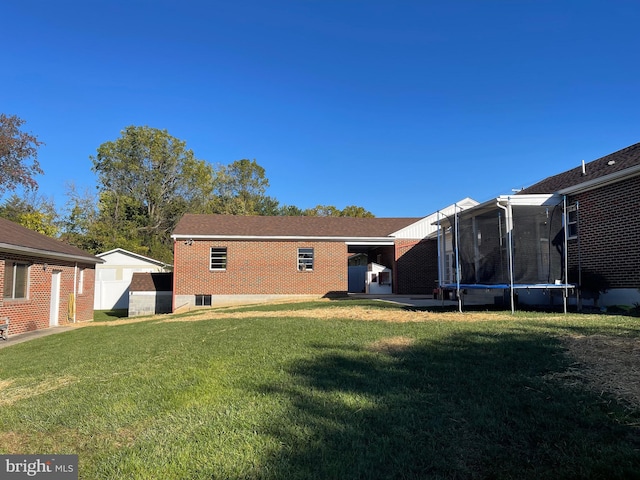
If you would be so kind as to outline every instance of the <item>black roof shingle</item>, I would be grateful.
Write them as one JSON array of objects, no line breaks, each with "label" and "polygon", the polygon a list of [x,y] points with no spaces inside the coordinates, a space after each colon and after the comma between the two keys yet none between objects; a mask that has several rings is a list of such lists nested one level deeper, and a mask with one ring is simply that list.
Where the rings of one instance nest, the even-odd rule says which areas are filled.
[{"label": "black roof shingle", "polygon": [[583,175],[581,165],[575,168],[547,178],[537,183],[518,192],[520,194],[537,194],[556,193],[562,190],[572,187],[616,173],[634,167],[640,166],[640,142],[585,164],[585,175]]}]

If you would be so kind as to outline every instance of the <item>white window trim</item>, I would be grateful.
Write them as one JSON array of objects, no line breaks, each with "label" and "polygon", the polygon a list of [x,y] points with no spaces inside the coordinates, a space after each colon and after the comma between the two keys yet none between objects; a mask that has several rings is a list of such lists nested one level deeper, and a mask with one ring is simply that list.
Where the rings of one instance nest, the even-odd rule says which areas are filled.
[{"label": "white window trim", "polygon": [[[297,263],[296,267],[298,272],[313,272],[315,265],[315,251],[313,247],[298,247],[297,250]],[[302,253],[301,250],[310,250],[311,258],[310,256],[311,262],[311,266],[309,269],[307,266],[308,262],[304,262],[300,260],[308,258],[300,255],[308,255],[308,253]]]},{"label": "white window trim", "polygon": [[79,269],[78,282],[78,295],[80,295],[84,293],[84,275],[85,271],[84,267]]},{"label": "white window trim", "polygon": [[[578,210],[576,205],[572,205],[567,207],[566,221],[567,221],[567,239],[577,239],[578,235],[577,233],[578,225]],[[570,221],[570,214],[575,212],[575,221]],[[575,234],[570,234],[572,224],[575,225]]]},{"label": "white window trim", "polygon": [[[218,247],[210,247],[209,266],[209,270],[212,271],[226,271],[228,266],[228,248],[226,247],[216,246]],[[220,251],[224,249],[224,268],[220,268],[214,267],[212,266],[214,249],[220,250]],[[217,252],[220,253],[222,252]],[[216,257],[219,258],[221,257]]]},{"label": "white window trim", "polygon": [[[12,290],[11,295],[7,297],[3,291],[3,299],[12,301],[13,300],[28,300],[30,291],[30,273],[31,265],[25,262],[6,260],[5,263],[5,276],[7,271],[7,264],[11,264],[12,280]],[[15,267],[18,265],[22,265],[26,267],[25,282],[25,292],[24,297],[15,297],[16,279],[17,270]]]}]

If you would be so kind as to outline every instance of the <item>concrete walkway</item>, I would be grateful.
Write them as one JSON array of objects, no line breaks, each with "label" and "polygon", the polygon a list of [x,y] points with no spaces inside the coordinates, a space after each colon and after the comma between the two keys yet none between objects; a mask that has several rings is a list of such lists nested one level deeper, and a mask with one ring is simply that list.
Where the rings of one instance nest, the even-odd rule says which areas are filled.
[{"label": "concrete walkway", "polygon": [[50,327],[45,329],[41,329],[23,333],[14,335],[10,335],[6,341],[0,339],[0,349],[34,339],[71,330],[79,327],[75,326],[68,326],[64,326]]}]

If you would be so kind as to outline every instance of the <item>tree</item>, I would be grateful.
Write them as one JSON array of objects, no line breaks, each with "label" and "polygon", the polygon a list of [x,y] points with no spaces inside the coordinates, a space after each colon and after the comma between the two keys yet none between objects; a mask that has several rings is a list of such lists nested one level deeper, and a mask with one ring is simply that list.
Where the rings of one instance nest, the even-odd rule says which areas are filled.
[{"label": "tree", "polygon": [[19,185],[29,189],[37,189],[37,183],[34,176],[43,172],[37,159],[38,148],[43,144],[34,135],[21,131],[21,128],[26,122],[15,115],[11,116],[0,114],[0,189],[14,191]]},{"label": "tree", "polygon": [[292,205],[283,205],[278,208],[278,210],[276,214],[282,216],[304,216],[305,214],[303,210],[296,206]]},{"label": "tree", "polygon": [[366,210],[362,207],[354,206],[347,206],[342,210],[330,205],[318,205],[315,207],[304,210],[303,214],[307,216],[345,217],[357,217],[361,218],[368,217],[375,217],[372,213]]},{"label": "tree", "polygon": [[348,206],[343,209],[340,216],[346,217],[365,218],[369,218],[374,217],[373,213],[359,206],[351,205],[353,206]]},{"label": "tree", "polygon": [[59,231],[57,223],[58,216],[53,201],[37,195],[33,192],[32,194],[21,197],[14,194],[4,202],[0,208],[0,216],[19,224],[29,229],[51,237],[56,237]]},{"label": "tree", "polygon": [[61,223],[61,240],[93,253],[98,253],[103,250],[103,243],[100,238],[96,236],[95,228],[99,214],[97,207],[97,200],[95,195],[87,189],[82,193],[77,190],[75,184],[71,183],[66,185],[66,191],[67,201],[65,205],[65,213]]},{"label": "tree", "polygon": [[277,213],[278,201],[266,195],[266,190],[269,184],[265,174],[265,169],[254,160],[243,159],[235,161],[226,167],[222,166],[218,169],[216,184],[219,204],[217,213],[244,215],[268,215]]},{"label": "tree", "polygon": [[305,211],[305,215],[308,216],[331,217],[337,217],[341,216],[339,211],[335,206],[327,205],[318,205]]},{"label": "tree", "polygon": [[97,155],[91,158],[93,162],[93,171],[97,173],[99,184],[98,221],[95,230],[102,230],[106,247],[127,246],[134,251],[154,256],[160,260],[169,261],[172,253],[170,234],[180,217],[187,211],[206,211],[210,206],[214,175],[212,167],[206,162],[196,159],[192,150],[186,148],[186,143],[170,135],[167,131],[148,127],[130,126],[124,129],[117,140],[104,143],[98,148]]}]

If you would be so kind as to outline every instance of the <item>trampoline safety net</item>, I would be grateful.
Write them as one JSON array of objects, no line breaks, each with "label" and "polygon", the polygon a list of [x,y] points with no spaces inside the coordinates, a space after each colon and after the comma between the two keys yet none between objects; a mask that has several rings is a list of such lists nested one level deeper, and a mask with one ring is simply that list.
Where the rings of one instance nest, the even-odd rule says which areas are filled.
[{"label": "trampoline safety net", "polygon": [[487,285],[510,284],[510,273],[509,240],[512,246],[513,284],[545,284],[564,283],[564,250],[565,242],[562,216],[562,204],[553,206],[511,205],[512,218],[507,220],[505,210],[498,208],[475,215],[465,215],[464,211],[458,214],[458,218],[449,218],[453,228],[454,238],[450,245],[453,249],[453,257],[457,259],[460,272],[460,283],[468,285],[478,284]]}]

